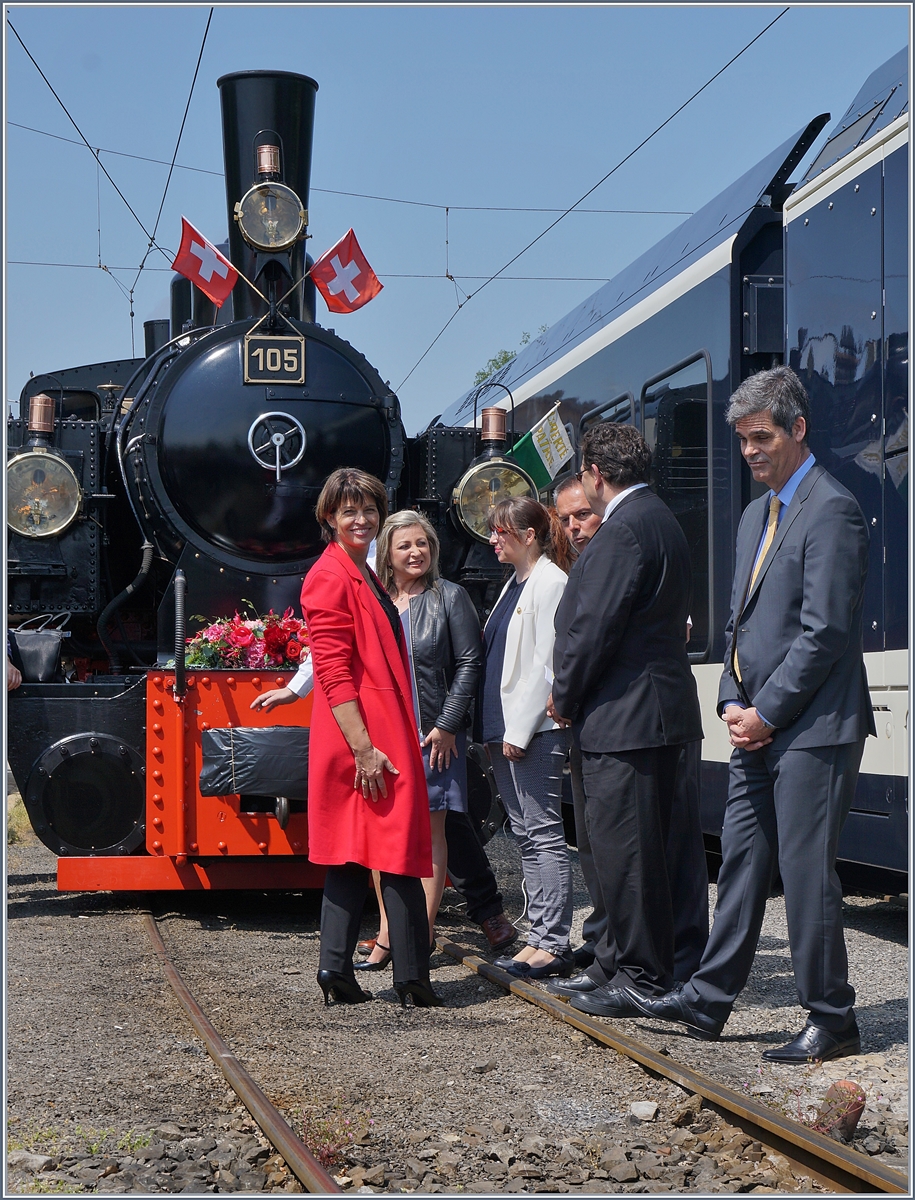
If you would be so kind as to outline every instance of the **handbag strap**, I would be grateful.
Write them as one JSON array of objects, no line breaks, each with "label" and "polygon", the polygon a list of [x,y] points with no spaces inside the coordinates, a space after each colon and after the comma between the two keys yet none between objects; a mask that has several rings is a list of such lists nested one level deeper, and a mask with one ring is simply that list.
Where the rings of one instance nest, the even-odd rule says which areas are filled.
[{"label": "handbag strap", "polygon": [[[10,632],[28,631],[33,632],[49,630],[63,630],[71,618],[71,612],[67,611],[59,614],[38,614],[27,619]],[[42,623],[33,626],[33,622],[40,622]]]}]

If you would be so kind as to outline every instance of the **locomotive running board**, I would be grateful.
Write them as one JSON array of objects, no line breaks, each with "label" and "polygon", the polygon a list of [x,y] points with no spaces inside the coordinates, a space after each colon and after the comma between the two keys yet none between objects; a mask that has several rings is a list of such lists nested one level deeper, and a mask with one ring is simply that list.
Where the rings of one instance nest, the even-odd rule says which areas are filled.
[{"label": "locomotive running board", "polygon": [[219,890],[279,890],[292,891],[323,888],[325,868],[311,863],[306,859],[289,856],[213,858],[191,859],[180,865],[171,856],[127,855],[115,857],[70,857],[58,859],[57,891],[174,891]]}]

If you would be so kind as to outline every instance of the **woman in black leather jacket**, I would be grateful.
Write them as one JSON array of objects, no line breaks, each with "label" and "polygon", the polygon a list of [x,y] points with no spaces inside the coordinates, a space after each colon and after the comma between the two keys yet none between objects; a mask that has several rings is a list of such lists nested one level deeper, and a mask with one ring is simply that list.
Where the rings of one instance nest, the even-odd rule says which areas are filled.
[{"label": "woman in black leather jacket", "polygon": [[[476,611],[465,589],[438,576],[439,542],[434,529],[423,513],[405,509],[389,517],[377,538],[376,571],[401,615],[410,661],[414,703],[429,792],[434,877],[424,880],[431,943],[447,872],[446,816],[448,810],[467,812],[466,732],[471,701],[476,693],[482,662],[481,628]],[[380,970],[389,960],[386,918],[382,906],[381,928],[370,957],[356,969]]]}]

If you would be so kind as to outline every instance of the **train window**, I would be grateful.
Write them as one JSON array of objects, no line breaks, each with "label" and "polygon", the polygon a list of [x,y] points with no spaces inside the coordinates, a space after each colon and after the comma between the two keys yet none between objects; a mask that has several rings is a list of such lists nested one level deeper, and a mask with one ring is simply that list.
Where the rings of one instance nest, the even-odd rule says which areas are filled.
[{"label": "train window", "polygon": [[626,392],[586,412],[579,421],[578,436],[579,442],[588,428],[598,421],[607,421],[619,423],[634,423],[634,408],[633,397],[630,392]]},{"label": "train window", "polygon": [[671,509],[684,531],[690,550],[692,574],[690,658],[700,660],[708,653],[710,613],[708,409],[710,390],[710,365],[707,355],[701,353],[647,382],[641,396],[642,432],[653,453],[653,485],[657,494]]}]

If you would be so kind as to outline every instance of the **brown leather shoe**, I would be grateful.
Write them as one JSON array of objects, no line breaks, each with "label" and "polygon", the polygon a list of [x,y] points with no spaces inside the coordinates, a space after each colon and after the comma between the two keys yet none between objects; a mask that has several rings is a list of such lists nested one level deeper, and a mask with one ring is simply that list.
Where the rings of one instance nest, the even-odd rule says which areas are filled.
[{"label": "brown leather shoe", "polygon": [[370,955],[375,947],[377,939],[373,938],[357,942],[356,952],[361,955],[366,956]]},{"label": "brown leather shoe", "polygon": [[508,919],[503,911],[481,922],[481,928],[486,936],[490,947],[494,951],[499,951],[510,945],[518,936],[518,932]]}]

